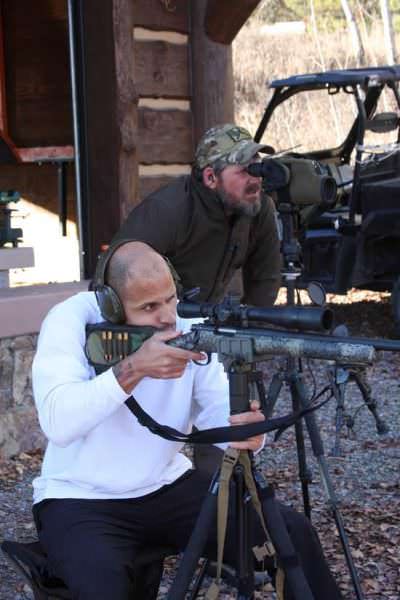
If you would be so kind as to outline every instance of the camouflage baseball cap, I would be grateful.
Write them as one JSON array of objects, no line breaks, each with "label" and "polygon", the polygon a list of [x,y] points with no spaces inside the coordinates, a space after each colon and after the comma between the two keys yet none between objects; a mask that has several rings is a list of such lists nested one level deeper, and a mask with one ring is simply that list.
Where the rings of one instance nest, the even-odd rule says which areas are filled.
[{"label": "camouflage baseball cap", "polygon": [[245,128],[231,124],[223,124],[225,125],[216,126],[205,132],[197,147],[195,155],[195,162],[196,166],[202,169],[209,165],[211,166],[218,161],[219,167],[223,167],[233,164],[247,164],[251,159],[260,149],[265,148],[265,145],[256,143],[252,138],[250,133]]}]

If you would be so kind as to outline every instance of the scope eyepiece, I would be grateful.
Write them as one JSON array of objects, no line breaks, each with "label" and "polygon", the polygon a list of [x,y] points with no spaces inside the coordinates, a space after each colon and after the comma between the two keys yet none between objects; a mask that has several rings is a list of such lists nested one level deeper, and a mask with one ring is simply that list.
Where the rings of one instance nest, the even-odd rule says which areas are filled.
[{"label": "scope eyepiece", "polygon": [[279,189],[287,185],[290,180],[290,172],[288,168],[276,159],[269,158],[257,163],[251,163],[247,168],[247,172],[254,177],[260,177],[265,179],[264,190],[268,193]]}]

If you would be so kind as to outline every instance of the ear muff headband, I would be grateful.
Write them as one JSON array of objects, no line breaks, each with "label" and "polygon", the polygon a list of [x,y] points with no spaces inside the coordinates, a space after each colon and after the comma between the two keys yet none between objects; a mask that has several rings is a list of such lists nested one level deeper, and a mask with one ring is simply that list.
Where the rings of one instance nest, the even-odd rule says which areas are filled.
[{"label": "ear muff headband", "polygon": [[[105,279],[106,271],[110,260],[116,250],[121,246],[126,243],[140,240],[128,239],[122,239],[114,242],[99,257],[96,267],[92,288],[96,295],[97,301],[103,318],[108,321],[116,324],[125,322],[125,313],[123,305],[116,291],[110,286],[106,284]],[[182,287],[180,278],[178,274],[169,259],[161,254],[166,262],[173,278],[177,291],[178,298],[179,297]]]},{"label": "ear muff headband", "polygon": [[167,264],[173,279],[177,291],[177,295],[179,299],[180,298],[183,288],[180,277],[179,276],[176,270],[171,262],[165,255],[160,255],[163,257]]}]

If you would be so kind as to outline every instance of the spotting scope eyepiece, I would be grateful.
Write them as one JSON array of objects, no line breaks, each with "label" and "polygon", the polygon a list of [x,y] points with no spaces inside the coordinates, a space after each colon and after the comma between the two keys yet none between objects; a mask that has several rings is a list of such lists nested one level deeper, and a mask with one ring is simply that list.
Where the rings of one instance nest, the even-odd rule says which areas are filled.
[{"label": "spotting scope eyepiece", "polygon": [[288,185],[290,180],[290,170],[283,163],[276,159],[267,158],[260,162],[256,163],[251,163],[247,168],[247,172],[254,177],[260,177],[265,179],[264,186],[264,190],[268,193],[282,188]]}]

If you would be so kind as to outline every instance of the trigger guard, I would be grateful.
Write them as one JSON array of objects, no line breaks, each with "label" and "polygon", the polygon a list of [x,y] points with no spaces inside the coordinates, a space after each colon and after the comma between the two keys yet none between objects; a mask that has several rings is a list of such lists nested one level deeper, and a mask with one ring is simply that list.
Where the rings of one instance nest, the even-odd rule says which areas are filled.
[{"label": "trigger guard", "polygon": [[211,353],[207,352],[207,362],[202,362],[194,360],[193,363],[199,366],[207,366],[211,361]]}]

